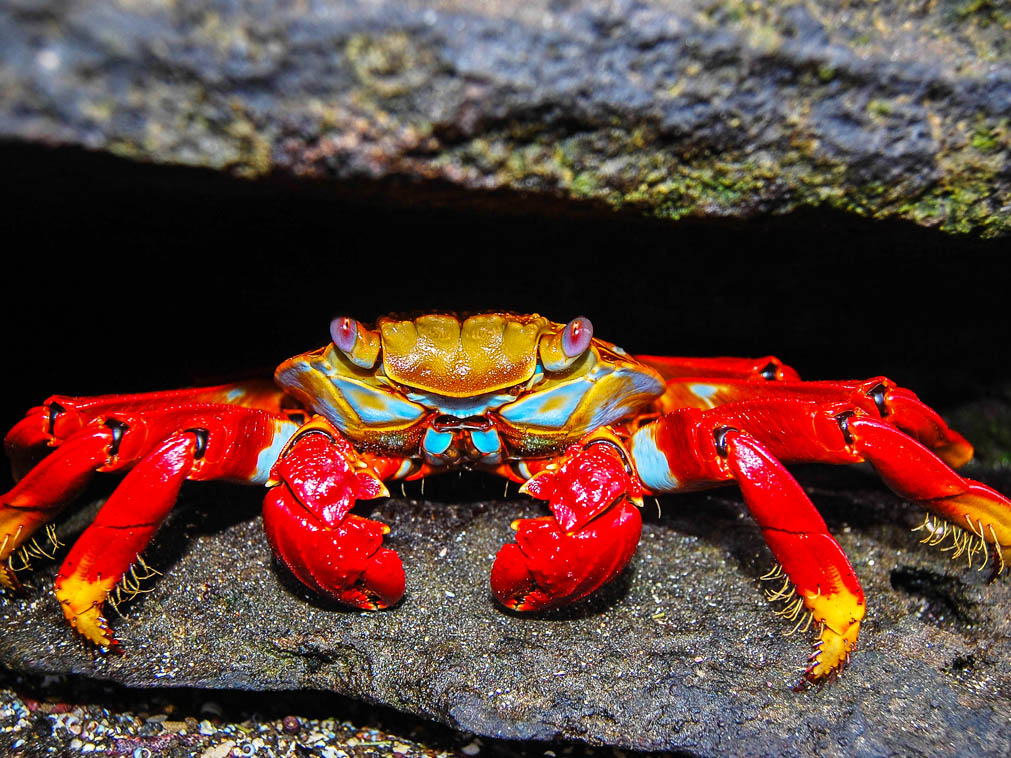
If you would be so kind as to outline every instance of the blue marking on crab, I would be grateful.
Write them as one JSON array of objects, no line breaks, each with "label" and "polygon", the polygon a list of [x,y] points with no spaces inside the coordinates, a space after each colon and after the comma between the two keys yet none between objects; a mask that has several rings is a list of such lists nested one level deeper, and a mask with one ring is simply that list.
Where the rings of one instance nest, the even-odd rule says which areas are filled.
[{"label": "blue marking on crab", "polygon": [[429,427],[425,433],[422,445],[425,452],[431,455],[436,456],[443,454],[451,445],[454,436],[452,432],[441,432]]},{"label": "blue marking on crab", "polygon": [[432,393],[410,392],[406,397],[411,401],[429,409],[434,409],[439,413],[459,418],[464,418],[472,416],[483,416],[490,410],[495,410],[514,399],[514,395],[506,393],[490,393],[469,397],[452,398]]},{"label": "blue marking on crab", "polygon": [[471,431],[471,439],[476,449],[486,456],[489,456],[500,451],[502,446],[501,440],[497,431],[493,429],[485,431]]},{"label": "blue marking on crab", "polygon": [[372,387],[354,382],[335,378],[334,385],[343,395],[364,423],[377,426],[408,423],[419,420],[427,413],[423,407],[384,391],[378,390]]},{"label": "blue marking on crab", "polygon": [[564,427],[584,397],[587,387],[583,382],[570,382],[526,396],[501,408],[499,412],[502,418],[515,426],[533,426],[558,429]]}]

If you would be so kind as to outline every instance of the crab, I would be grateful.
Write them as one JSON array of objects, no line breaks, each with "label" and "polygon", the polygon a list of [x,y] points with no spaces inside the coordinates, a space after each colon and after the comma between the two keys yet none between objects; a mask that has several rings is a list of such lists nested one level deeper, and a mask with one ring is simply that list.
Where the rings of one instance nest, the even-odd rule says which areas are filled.
[{"label": "crab", "polygon": [[951,539],[951,551],[1002,572],[1011,552],[1011,500],[954,470],[972,457],[972,446],[911,392],[880,376],[863,381],[804,381],[778,358],[688,358],[633,355],[593,335],[592,323],[582,315],[563,325],[536,314],[436,312],[410,318],[383,316],[371,327],[344,315],[330,322],[330,344],[282,362],[272,383],[251,382],[149,393],[86,397],[52,396],[11,429],[5,440],[17,484],[0,499],[0,585],[11,591],[20,587],[15,565],[47,551],[34,538],[41,528],[55,541],[51,520],[79,496],[95,471],[126,473],[91,524],[74,542],[57,574],[54,591],[69,624],[102,650],[123,649],[105,617],[105,605],[138,588],[137,565],[147,568],[141,554],[173,506],[183,481],[217,479],[268,487],[262,515],[267,538],[276,556],[305,586],[342,604],[364,609],[388,608],[402,600],[406,577],[398,555],[382,543],[390,527],[352,512],[357,501],[389,496],[386,483],[461,469],[489,472],[521,484],[520,491],[546,502],[550,515],[512,521],[516,539],[500,548],[491,571],[491,589],[501,604],[518,611],[543,611],[579,601],[619,575],[631,561],[641,535],[643,496],[737,484],[775,559],[768,598],[787,603],[780,613],[816,637],[800,686],[836,677],[849,661],[865,611],[865,598],[854,570],[811,501],[783,464],[798,462],[870,463],[890,489],[925,508],[926,543]]}]

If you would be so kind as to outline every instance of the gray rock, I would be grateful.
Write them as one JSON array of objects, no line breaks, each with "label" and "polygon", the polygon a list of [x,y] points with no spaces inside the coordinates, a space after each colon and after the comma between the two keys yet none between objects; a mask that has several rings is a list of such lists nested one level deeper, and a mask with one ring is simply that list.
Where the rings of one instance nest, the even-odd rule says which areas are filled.
[{"label": "gray rock", "polygon": [[[10,668],[39,672],[69,672],[140,686],[329,690],[405,710],[481,735],[541,740],[568,739],[640,749],[678,749],[694,755],[733,754],[764,755],[1007,754],[1011,749],[1011,588],[921,545],[908,530],[922,519],[918,509],[889,495],[867,471],[813,468],[799,474],[850,557],[867,593],[868,615],[851,668],[835,685],[800,693],[791,690],[809,650],[801,635],[785,637],[790,625],[772,615],[759,587],[771,556],[735,491],[664,498],[661,518],[649,510],[642,545],[628,573],[597,597],[564,611],[532,617],[504,612],[491,599],[487,578],[497,546],[511,538],[510,519],[541,513],[532,501],[442,503],[395,498],[378,506],[373,515],[391,524],[390,542],[401,554],[408,571],[408,594],[397,608],[376,614],[348,611],[320,602],[275,564],[255,513],[259,492],[214,485],[188,485],[176,514],[147,553],[150,564],[165,572],[114,621],[127,651],[123,656],[101,654],[85,646],[65,624],[50,589],[55,567],[40,567],[28,577],[29,597],[8,601],[1,616],[0,659]],[[1011,477],[978,468],[972,473],[1009,492]],[[455,477],[437,484],[442,494],[454,492]]]},{"label": "gray rock", "polygon": [[432,203],[450,186],[454,203],[484,203],[489,189],[511,190],[506,208],[523,196],[629,209],[665,218],[747,216],[824,204],[872,217],[899,217],[948,230],[996,237],[1011,229],[1011,142],[1007,118],[1011,108],[1011,16],[999,3],[959,1],[948,3],[743,3],[731,0],[477,2],[354,0],[316,5],[265,0],[239,4],[218,0],[155,2],[8,0],[0,6],[0,137],[91,148],[145,161],[208,167],[250,176],[274,174],[337,180],[410,179],[402,198]]}]

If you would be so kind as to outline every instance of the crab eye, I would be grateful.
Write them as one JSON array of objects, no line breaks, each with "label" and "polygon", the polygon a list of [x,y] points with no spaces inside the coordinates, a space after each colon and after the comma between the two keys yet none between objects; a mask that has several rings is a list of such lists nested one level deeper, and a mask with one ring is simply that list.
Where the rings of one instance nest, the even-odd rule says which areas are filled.
[{"label": "crab eye", "polygon": [[575,358],[582,354],[589,347],[593,334],[592,324],[588,318],[580,316],[570,321],[562,331],[561,342],[562,350],[568,358]]},{"label": "crab eye", "polygon": [[554,372],[566,370],[575,363],[589,348],[592,340],[593,330],[592,323],[585,317],[581,316],[572,320],[559,331],[541,340],[539,350],[542,364],[545,370]]},{"label": "crab eye", "polygon": [[334,345],[347,354],[352,352],[358,339],[358,322],[350,317],[342,316],[332,320],[330,324],[330,334]]},{"label": "crab eye", "polygon": [[356,320],[345,316],[332,319],[330,326],[330,334],[335,347],[345,354],[350,361],[361,368],[370,368],[374,366],[379,353],[380,343],[379,334],[364,327]]}]

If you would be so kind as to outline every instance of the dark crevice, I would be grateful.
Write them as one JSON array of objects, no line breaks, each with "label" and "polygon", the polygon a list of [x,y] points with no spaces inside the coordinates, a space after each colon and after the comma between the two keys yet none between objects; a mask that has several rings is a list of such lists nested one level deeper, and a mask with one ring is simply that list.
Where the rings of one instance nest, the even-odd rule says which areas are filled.
[{"label": "dark crevice", "polygon": [[899,566],[891,571],[890,577],[893,588],[918,599],[922,603],[918,614],[920,618],[965,634],[968,628],[980,622],[980,615],[977,609],[978,601],[971,596],[971,588],[959,577],[940,574],[930,570],[906,566]]}]

